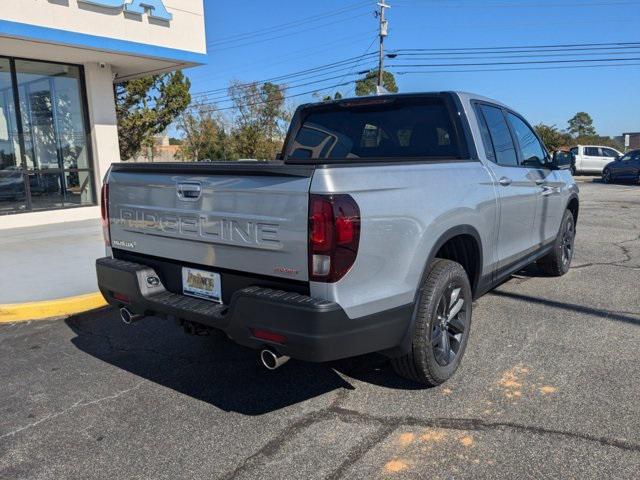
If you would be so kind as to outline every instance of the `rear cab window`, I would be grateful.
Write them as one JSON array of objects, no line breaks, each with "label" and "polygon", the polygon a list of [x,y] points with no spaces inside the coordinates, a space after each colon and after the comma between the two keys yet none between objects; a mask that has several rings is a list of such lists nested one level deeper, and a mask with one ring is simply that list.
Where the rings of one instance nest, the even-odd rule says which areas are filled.
[{"label": "rear cab window", "polygon": [[386,161],[460,159],[468,158],[466,145],[462,138],[460,121],[457,115],[453,115],[449,100],[440,95],[375,97],[312,105],[301,109],[297,114],[298,125],[288,138],[285,157],[286,163],[352,163],[382,160]]}]

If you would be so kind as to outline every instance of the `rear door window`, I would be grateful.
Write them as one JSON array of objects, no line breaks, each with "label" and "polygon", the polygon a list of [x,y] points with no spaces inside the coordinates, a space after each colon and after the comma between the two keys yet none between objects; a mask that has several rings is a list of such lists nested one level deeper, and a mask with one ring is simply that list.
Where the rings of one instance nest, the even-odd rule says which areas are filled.
[{"label": "rear door window", "polygon": [[496,163],[503,166],[518,166],[516,151],[510,131],[502,111],[500,108],[490,106],[484,104],[479,107],[484,117],[491,140],[492,155]]},{"label": "rear door window", "polygon": [[601,156],[599,148],[595,147],[585,147],[584,150],[584,155],[589,156]]},{"label": "rear door window", "polygon": [[357,161],[361,159],[408,158],[436,158],[453,159],[462,158],[458,131],[447,106],[442,98],[430,97],[416,97],[362,101],[348,101],[313,107],[302,113],[303,121],[288,148],[289,153],[287,158],[301,160],[332,159],[350,161]]}]

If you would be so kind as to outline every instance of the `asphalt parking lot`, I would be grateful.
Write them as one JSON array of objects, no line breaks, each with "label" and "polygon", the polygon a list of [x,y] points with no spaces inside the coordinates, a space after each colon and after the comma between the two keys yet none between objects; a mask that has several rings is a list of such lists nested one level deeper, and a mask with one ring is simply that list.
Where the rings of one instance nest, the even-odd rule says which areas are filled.
[{"label": "asphalt parking lot", "polygon": [[385,358],[373,355],[320,366],[293,361],[273,373],[258,367],[255,354],[217,336],[187,337],[173,322],[149,318],[131,327],[124,326],[112,309],[54,321],[0,325],[0,479],[249,478],[639,478],[640,463],[640,185],[603,185],[588,177],[580,179],[581,207],[573,269],[561,279],[541,278],[533,268],[523,272],[477,302],[467,354],[456,377],[437,389],[421,389],[396,377]]}]

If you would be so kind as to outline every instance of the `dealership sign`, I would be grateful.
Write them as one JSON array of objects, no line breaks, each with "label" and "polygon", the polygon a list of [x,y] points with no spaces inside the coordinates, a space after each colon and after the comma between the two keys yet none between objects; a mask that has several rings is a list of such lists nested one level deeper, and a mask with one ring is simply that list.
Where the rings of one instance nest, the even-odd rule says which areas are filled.
[{"label": "dealership sign", "polygon": [[172,14],[168,12],[162,1],[163,0],[79,0],[79,2],[107,8],[121,10],[127,13],[139,15],[144,15],[146,12],[150,18],[170,22],[172,19]]}]

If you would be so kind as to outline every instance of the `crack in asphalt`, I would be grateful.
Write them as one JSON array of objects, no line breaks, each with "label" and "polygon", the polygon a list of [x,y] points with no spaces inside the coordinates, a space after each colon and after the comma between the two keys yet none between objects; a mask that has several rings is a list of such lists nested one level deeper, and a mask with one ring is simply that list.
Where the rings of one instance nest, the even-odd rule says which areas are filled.
[{"label": "crack in asphalt", "polygon": [[640,270],[640,266],[636,266],[624,265],[615,263],[599,262],[595,262],[591,263],[583,264],[580,265],[572,266],[571,269],[580,269],[587,268],[595,266],[610,266],[619,268],[623,268],[633,270]]},{"label": "crack in asphalt", "polygon": [[383,424],[365,441],[358,443],[347,455],[347,457],[330,475],[326,476],[327,480],[336,480],[341,478],[351,466],[355,464],[359,461],[373,448],[388,438],[397,427],[397,425],[387,424]]},{"label": "crack in asphalt", "polygon": [[538,435],[549,435],[582,440],[633,452],[640,452],[640,442],[594,435],[583,433],[548,428],[511,422],[499,422],[489,421],[479,418],[450,418],[446,417],[424,418],[409,416],[392,417],[378,416],[339,407],[331,409],[342,418],[352,416],[367,422],[376,422],[383,425],[392,425],[396,427],[400,425],[470,431],[512,430],[532,433]]},{"label": "crack in asphalt", "polygon": [[501,431],[508,430],[542,436],[551,436],[574,440],[580,440],[632,452],[640,452],[640,443],[624,439],[593,435],[585,433],[548,428],[511,422],[502,422],[491,421],[480,418],[449,418],[445,417],[423,418],[412,416],[380,416],[340,407],[339,403],[348,394],[348,390],[341,390],[330,406],[306,416],[290,424],[256,452],[247,458],[233,470],[221,477],[226,480],[233,479],[240,475],[262,467],[295,436],[297,432],[320,422],[328,420],[339,420],[346,423],[358,423],[378,426],[377,430],[350,450],[346,457],[326,479],[335,480],[341,478],[349,468],[360,460],[377,445],[381,443],[390,435],[401,426],[432,428],[465,431]]},{"label": "crack in asphalt", "polygon": [[47,415],[39,420],[18,428],[10,432],[0,435],[0,439],[16,435],[21,432],[37,426],[45,422],[66,414],[69,412],[78,408],[82,408],[100,403],[104,401],[113,400],[140,388],[146,381],[143,380],[132,387],[104,397],[84,402],[79,400],[75,402],[69,407],[57,412]]},{"label": "crack in asphalt", "polygon": [[619,242],[606,242],[620,249],[626,258],[624,260],[612,262],[592,262],[584,264],[572,266],[571,269],[580,269],[595,266],[608,266],[631,269],[634,270],[640,270],[640,266],[630,265],[625,265],[634,260],[632,253],[629,247],[625,246],[626,244],[640,241],[640,235],[639,235],[632,239]]}]

